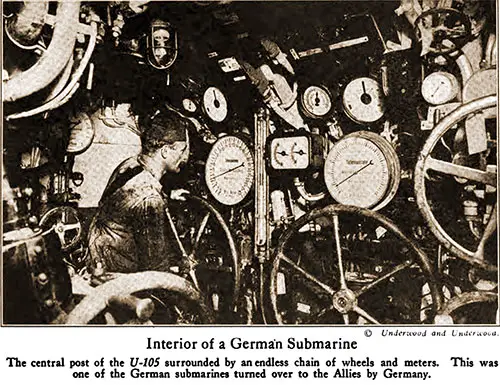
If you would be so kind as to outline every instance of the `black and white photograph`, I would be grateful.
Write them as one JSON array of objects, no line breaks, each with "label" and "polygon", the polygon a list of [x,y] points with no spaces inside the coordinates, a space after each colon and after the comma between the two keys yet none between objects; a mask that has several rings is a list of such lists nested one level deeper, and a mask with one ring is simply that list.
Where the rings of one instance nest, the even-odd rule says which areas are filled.
[{"label": "black and white photograph", "polygon": [[2,325],[184,325],[499,325],[497,210],[497,66],[497,1],[488,0],[292,1],[7,1],[3,1],[2,132]]}]

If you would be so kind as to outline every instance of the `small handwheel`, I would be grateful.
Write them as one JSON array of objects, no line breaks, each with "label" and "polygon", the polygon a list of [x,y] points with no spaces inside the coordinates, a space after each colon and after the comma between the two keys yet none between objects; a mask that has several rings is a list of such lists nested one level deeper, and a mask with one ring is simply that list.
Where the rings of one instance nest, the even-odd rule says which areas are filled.
[{"label": "small handwheel", "polygon": [[496,313],[498,312],[498,293],[479,291],[475,292],[467,292],[454,297],[445,303],[435,320],[439,320],[444,323],[463,324],[477,324],[484,323],[484,320],[489,320],[488,323],[495,324]]},{"label": "small handwheel", "polygon": [[[270,298],[275,319],[279,323],[304,323],[327,324],[335,323],[354,324],[378,324],[430,322],[443,302],[428,257],[413,241],[406,237],[396,225],[381,214],[367,209],[342,205],[331,205],[326,207],[312,210],[292,224],[280,237],[273,262],[270,279]],[[423,288],[427,283],[432,296],[431,309],[423,310],[421,301]]]},{"label": "small handwheel", "polygon": [[60,242],[61,248],[64,251],[69,250],[79,242],[81,237],[81,224],[77,212],[74,208],[67,206],[62,206],[60,207],[56,207],[50,210],[43,215],[40,221],[40,226],[45,229],[49,229],[52,227]]},{"label": "small handwheel", "polygon": [[[414,175],[414,187],[417,204],[430,229],[440,242],[453,253],[460,258],[469,262],[475,266],[488,271],[497,271],[497,267],[485,259],[485,249],[486,243],[491,236],[496,233],[497,222],[496,203],[490,214],[488,222],[483,226],[482,234],[478,234],[475,240],[464,246],[466,239],[466,234],[455,234],[451,237],[450,232],[459,228],[459,222],[449,214],[458,206],[454,201],[455,208],[447,206],[442,209],[443,213],[439,221],[433,213],[428,195],[430,189],[426,188],[426,181],[433,182],[432,186],[427,185],[427,187],[435,187],[436,183],[443,183],[446,192],[444,198],[442,190],[432,202],[432,206],[437,206],[440,196],[442,205],[454,200],[449,197],[461,185],[465,182],[480,186],[485,190],[488,188],[495,189],[497,184],[496,159],[496,153],[492,152],[495,159],[495,167],[487,169],[461,164],[454,159],[450,161],[437,159],[447,152],[438,151],[438,147],[443,143],[446,134],[461,121],[470,115],[477,114],[486,109],[497,105],[497,96],[487,96],[462,105],[444,118],[435,126],[424,145],[418,157]],[[431,179],[429,172],[434,173],[438,178]],[[446,228],[439,222],[444,220],[448,222]],[[450,156],[449,152],[446,156]]]},{"label": "small handwheel", "polygon": [[169,206],[170,225],[181,251],[178,263],[181,268],[180,274],[190,279],[202,293],[207,304],[213,312],[217,323],[232,323],[234,318],[240,285],[240,277],[239,256],[233,236],[221,213],[210,203],[201,197],[190,195],[186,195],[186,202],[172,202]]},{"label": "small handwheel", "polygon": [[422,43],[422,52],[441,55],[453,52],[461,48],[471,36],[471,24],[469,18],[463,13],[457,10],[450,8],[432,8],[422,13],[415,21],[415,30],[417,37]]},{"label": "small handwheel", "polygon": [[[152,292],[160,291],[170,294],[175,294],[177,298],[190,304],[190,312],[195,312],[199,323],[211,323],[211,318],[210,311],[205,306],[200,294],[189,281],[172,273],[152,271],[143,272],[119,275],[116,278],[106,282],[101,285],[94,288],[87,294],[69,314],[65,324],[87,324],[94,320],[101,315],[106,320],[108,315],[106,310],[118,299],[123,302],[133,300],[132,294],[144,292],[144,297],[150,298]],[[136,309],[137,313],[147,314],[147,319],[152,315],[149,309]],[[153,297],[157,298],[162,295],[158,294]],[[146,301],[141,302],[136,300],[140,305]]]}]

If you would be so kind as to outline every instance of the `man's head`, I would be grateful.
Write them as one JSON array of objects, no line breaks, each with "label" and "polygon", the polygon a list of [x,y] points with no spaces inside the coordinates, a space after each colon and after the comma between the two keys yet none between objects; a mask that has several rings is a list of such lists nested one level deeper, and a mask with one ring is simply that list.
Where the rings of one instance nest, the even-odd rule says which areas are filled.
[{"label": "man's head", "polygon": [[155,115],[144,122],[143,133],[141,137],[142,149],[142,155],[147,157],[158,163],[164,170],[169,172],[178,173],[184,164],[188,161],[190,148],[189,147],[188,121],[177,114],[170,112],[164,112]]}]

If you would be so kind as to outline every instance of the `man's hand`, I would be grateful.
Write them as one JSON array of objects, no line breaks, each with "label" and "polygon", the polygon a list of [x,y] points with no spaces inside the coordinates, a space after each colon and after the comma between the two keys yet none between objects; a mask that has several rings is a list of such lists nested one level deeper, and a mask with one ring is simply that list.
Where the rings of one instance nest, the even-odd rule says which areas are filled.
[{"label": "man's hand", "polygon": [[183,189],[174,189],[176,190],[172,190],[170,194],[170,199],[173,200],[182,201],[186,201],[186,196],[184,195],[188,195],[191,193],[187,190]]}]

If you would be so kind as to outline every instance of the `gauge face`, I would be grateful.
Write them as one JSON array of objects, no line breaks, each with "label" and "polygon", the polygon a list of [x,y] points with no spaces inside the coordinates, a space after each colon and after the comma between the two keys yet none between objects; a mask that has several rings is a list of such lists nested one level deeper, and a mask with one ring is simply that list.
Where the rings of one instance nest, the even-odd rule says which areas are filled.
[{"label": "gauge face", "polygon": [[330,94],[325,88],[313,85],[307,88],[302,95],[301,100],[302,106],[305,114],[313,118],[319,118],[323,117],[329,113],[332,106],[332,102]]},{"label": "gauge face", "polygon": [[460,90],[459,83],[455,76],[446,72],[434,72],[429,75],[423,80],[421,90],[423,98],[430,104],[437,105],[447,103],[456,98]]},{"label": "gauge face", "polygon": [[206,183],[211,193],[216,200],[225,205],[234,205],[240,203],[247,195],[250,191],[253,183],[254,175],[254,161],[250,150],[246,144],[239,138],[232,136],[225,136],[218,140],[213,146],[209,154],[206,164],[205,175]]},{"label": "gauge face", "polygon": [[385,111],[383,101],[383,94],[382,89],[378,82],[373,79],[367,77],[363,77],[351,81],[345,88],[343,96],[343,105],[346,113],[353,121],[360,123],[371,123],[380,119],[383,115]]},{"label": "gauge face", "polygon": [[81,113],[70,120],[71,128],[68,144],[66,151],[69,153],[80,153],[84,151],[90,147],[94,138],[95,132],[94,126],[91,119],[86,113]]},{"label": "gauge face", "polygon": [[210,87],[204,92],[203,99],[203,106],[204,110],[208,117],[214,121],[219,123],[223,121],[227,116],[228,112],[228,106],[226,98],[220,89],[216,87]]},{"label": "gauge face", "polygon": [[188,112],[192,113],[196,112],[197,108],[197,107],[194,101],[188,98],[184,98],[182,101],[183,108]]},{"label": "gauge face", "polygon": [[336,143],[330,151],[325,162],[324,175],[326,185],[332,197],[341,204],[352,205],[365,208],[379,209],[387,204],[393,197],[399,184],[400,174],[400,168],[397,155],[389,143],[375,133],[361,131],[348,135]]},{"label": "gauge face", "polygon": [[270,150],[271,154],[271,167],[276,170],[306,169],[309,165],[309,139],[305,136],[299,136],[295,137],[274,138],[271,142]]}]

